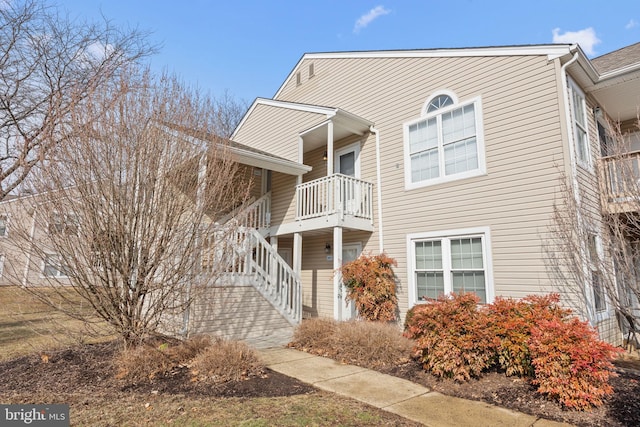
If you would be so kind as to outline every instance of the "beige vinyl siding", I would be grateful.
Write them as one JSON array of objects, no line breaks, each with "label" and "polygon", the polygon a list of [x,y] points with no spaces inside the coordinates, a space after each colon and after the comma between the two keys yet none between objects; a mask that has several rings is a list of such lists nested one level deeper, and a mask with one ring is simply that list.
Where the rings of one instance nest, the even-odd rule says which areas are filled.
[{"label": "beige vinyl siding", "polygon": [[[552,291],[543,258],[543,236],[548,232],[554,196],[558,189],[559,177],[566,160],[563,145],[563,111],[558,89],[558,66],[544,56],[520,57],[313,59],[316,74],[312,86],[304,83],[298,87],[284,86],[280,100],[337,106],[374,122],[380,133],[384,239],[385,252],[398,260],[399,298],[402,314],[407,310],[407,234],[484,227],[490,227],[492,265],[496,295],[519,297],[529,294]],[[419,118],[425,102],[429,96],[442,89],[453,92],[461,102],[481,96],[487,175],[406,191],[405,186],[403,123]],[[361,152],[362,177],[375,183],[375,139],[370,135]],[[364,249],[377,252],[377,231]]]},{"label": "beige vinyl siding", "polygon": [[294,221],[296,208],[295,203],[295,190],[297,177],[281,173],[273,172],[272,177],[271,219],[272,226]]},{"label": "beige vinyl siding", "polygon": [[259,149],[292,161],[298,162],[298,134],[326,120],[325,115],[265,105],[258,104],[233,139],[238,142],[247,144],[254,148]]}]

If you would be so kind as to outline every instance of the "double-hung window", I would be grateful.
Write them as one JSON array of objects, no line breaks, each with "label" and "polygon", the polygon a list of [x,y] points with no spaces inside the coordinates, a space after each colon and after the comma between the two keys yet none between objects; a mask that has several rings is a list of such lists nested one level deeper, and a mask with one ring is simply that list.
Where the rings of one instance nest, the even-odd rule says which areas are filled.
[{"label": "double-hung window", "polygon": [[64,278],[68,277],[69,268],[63,264],[61,260],[59,255],[55,254],[47,254],[44,256],[42,273],[44,277],[60,278]]},{"label": "double-hung window", "polygon": [[411,278],[411,299],[413,303],[435,298],[453,292],[474,292],[483,303],[491,301],[493,294],[488,249],[488,229],[462,230],[442,235],[435,233],[419,233],[408,236],[409,255],[412,267]]},{"label": "double-hung window", "polygon": [[405,182],[407,188],[411,188],[483,174],[485,170],[483,140],[480,116],[481,104],[479,98],[459,104],[452,95],[438,95],[428,101],[421,118],[404,124],[405,152]]},{"label": "double-hung window", "polygon": [[606,294],[600,269],[601,261],[598,239],[595,234],[589,234],[587,244],[588,257],[591,286],[593,297],[592,302],[592,306],[596,314],[601,313],[607,310],[606,299]]},{"label": "double-hung window", "polygon": [[590,167],[591,162],[591,158],[589,150],[589,143],[587,129],[586,102],[583,92],[577,87],[575,83],[571,81],[570,87],[571,103],[571,111],[574,139],[577,163],[585,167]]}]

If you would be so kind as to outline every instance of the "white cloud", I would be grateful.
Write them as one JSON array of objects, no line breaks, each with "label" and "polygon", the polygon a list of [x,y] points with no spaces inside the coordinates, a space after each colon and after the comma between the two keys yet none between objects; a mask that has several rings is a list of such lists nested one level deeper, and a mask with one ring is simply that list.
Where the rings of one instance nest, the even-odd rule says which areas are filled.
[{"label": "white cloud", "polygon": [[358,33],[362,29],[366,27],[373,21],[379,17],[388,14],[392,11],[384,8],[381,4],[372,9],[368,12],[360,17],[356,22],[353,31],[354,33]]},{"label": "white cloud", "polygon": [[630,19],[630,20],[625,26],[626,29],[631,29],[638,26],[638,22],[633,19]]},{"label": "white cloud", "polygon": [[602,42],[597,38],[595,30],[591,27],[577,31],[568,31],[560,34],[560,29],[556,28],[552,30],[553,38],[553,43],[578,43],[587,55],[591,55],[595,54],[594,46]]}]

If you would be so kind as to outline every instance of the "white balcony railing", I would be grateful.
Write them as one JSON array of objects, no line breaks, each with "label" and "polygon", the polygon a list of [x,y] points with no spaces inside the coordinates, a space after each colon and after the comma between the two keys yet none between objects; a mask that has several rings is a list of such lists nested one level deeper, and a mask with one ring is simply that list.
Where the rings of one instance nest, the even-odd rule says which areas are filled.
[{"label": "white balcony railing", "polygon": [[342,217],[348,215],[372,221],[372,204],[373,184],[353,177],[340,174],[335,174],[330,176],[304,183],[296,187],[296,219],[301,220],[336,214]]}]

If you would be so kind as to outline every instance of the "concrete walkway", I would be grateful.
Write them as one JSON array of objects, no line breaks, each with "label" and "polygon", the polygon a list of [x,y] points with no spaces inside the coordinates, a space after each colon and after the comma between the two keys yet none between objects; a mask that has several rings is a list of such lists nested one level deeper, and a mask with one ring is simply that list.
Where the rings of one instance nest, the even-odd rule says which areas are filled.
[{"label": "concrete walkway", "polygon": [[341,364],[333,360],[286,348],[264,348],[259,351],[265,364],[271,369],[314,386],[320,389],[348,397],[429,426],[507,426],[511,427],[524,426],[545,427],[568,426],[567,424],[546,420],[480,402],[446,396],[409,381],[355,366]]}]

